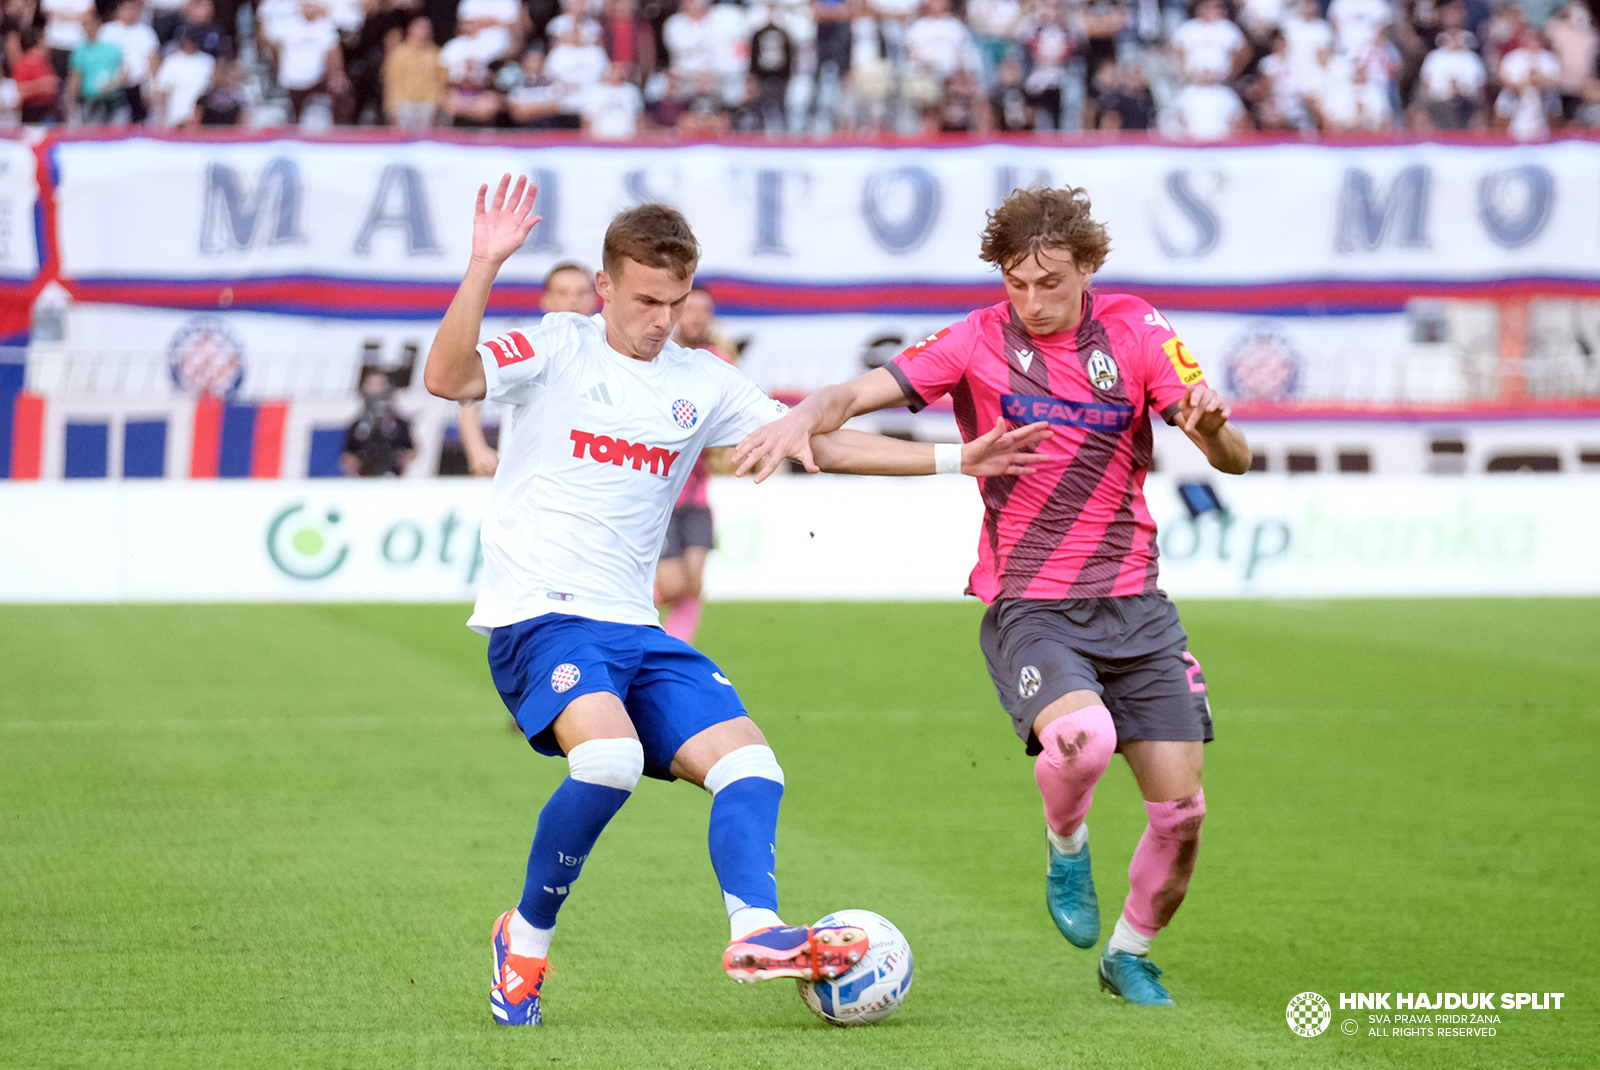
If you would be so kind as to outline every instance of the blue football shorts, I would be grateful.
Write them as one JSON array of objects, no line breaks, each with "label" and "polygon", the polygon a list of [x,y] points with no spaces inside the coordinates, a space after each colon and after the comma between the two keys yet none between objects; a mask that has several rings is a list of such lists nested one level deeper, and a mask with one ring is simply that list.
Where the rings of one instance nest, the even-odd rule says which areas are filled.
[{"label": "blue football shorts", "polygon": [[671,781],[670,763],[685,741],[709,727],[747,714],[736,691],[713,661],[691,646],[655,627],[599,621],[566,614],[548,614],[492,630],[487,654],[492,678],[505,704],[535,751],[552,756],[562,755],[551,725],[568,704],[585,694],[607,691],[618,696],[631,718],[644,750],[646,776]]}]

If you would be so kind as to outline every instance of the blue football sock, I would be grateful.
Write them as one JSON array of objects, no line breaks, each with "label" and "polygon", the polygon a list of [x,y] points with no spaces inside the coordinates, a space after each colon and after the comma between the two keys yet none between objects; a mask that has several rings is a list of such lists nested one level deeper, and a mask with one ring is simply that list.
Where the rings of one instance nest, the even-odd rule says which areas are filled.
[{"label": "blue football sock", "polygon": [[616,788],[579,781],[568,777],[553,793],[541,811],[528,862],[526,883],[518,910],[527,921],[537,928],[554,927],[557,913],[602,830],[632,793]]},{"label": "blue football sock", "polygon": [[711,860],[723,893],[736,897],[746,905],[776,911],[778,906],[775,872],[775,834],[783,785],[761,777],[745,777],[724,786],[716,794],[712,805],[708,838]]}]

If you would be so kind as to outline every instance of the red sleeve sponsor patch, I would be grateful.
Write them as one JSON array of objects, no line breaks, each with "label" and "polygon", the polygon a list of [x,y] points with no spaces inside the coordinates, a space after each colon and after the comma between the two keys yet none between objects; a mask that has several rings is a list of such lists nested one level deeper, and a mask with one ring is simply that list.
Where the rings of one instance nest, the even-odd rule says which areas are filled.
[{"label": "red sleeve sponsor patch", "polygon": [[931,345],[942,339],[951,333],[951,327],[945,327],[904,350],[900,355],[908,360],[913,359],[924,350]]},{"label": "red sleeve sponsor patch", "polygon": [[494,355],[498,366],[502,368],[534,357],[535,353],[531,345],[520,332],[514,331],[490,340],[486,344]]}]

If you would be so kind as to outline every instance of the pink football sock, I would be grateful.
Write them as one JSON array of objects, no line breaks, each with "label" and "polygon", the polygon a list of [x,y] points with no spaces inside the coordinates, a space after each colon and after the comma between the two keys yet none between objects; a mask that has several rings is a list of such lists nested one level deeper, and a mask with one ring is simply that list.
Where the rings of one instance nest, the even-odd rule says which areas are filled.
[{"label": "pink football sock", "polygon": [[1149,822],[1138,844],[1129,867],[1130,891],[1125,902],[1123,916],[1134,929],[1146,936],[1153,936],[1167,924],[1184,899],[1196,858],[1205,808],[1204,791],[1172,801],[1145,802]]},{"label": "pink football sock", "polygon": [[701,614],[702,604],[698,597],[691,597],[679,601],[669,610],[664,626],[665,631],[670,635],[692,645]]},{"label": "pink football sock", "polygon": [[1092,802],[1094,788],[1108,766],[1116,746],[1116,732],[1109,712],[1104,705],[1093,705],[1049,722],[1039,737],[1043,750],[1035,760],[1035,777],[1044,800],[1045,815],[1050,829],[1061,836],[1071,836],[1083,822]]}]

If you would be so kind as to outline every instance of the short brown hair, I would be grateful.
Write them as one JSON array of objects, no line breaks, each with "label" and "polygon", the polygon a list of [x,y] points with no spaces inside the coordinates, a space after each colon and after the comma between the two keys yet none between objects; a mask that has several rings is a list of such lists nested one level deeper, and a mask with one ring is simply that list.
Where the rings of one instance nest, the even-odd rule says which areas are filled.
[{"label": "short brown hair", "polygon": [[1105,226],[1090,217],[1091,205],[1087,191],[1081,188],[1032,187],[1013,192],[1000,207],[988,213],[988,222],[982,236],[980,258],[1004,270],[1047,247],[1067,250],[1079,267],[1097,270],[1104,264],[1110,249],[1110,240]]},{"label": "short brown hair", "polygon": [[649,267],[670,269],[676,278],[689,278],[694,274],[700,252],[698,243],[686,218],[677,210],[665,204],[647,203],[620,213],[608,226],[603,245],[603,267],[610,275],[619,273],[625,260],[632,260]]},{"label": "short brown hair", "polygon": [[589,282],[590,286],[593,287],[593,275],[587,267],[575,260],[567,260],[557,264],[548,271],[544,280],[544,286],[547,290],[559,274],[570,272],[578,275]]}]

